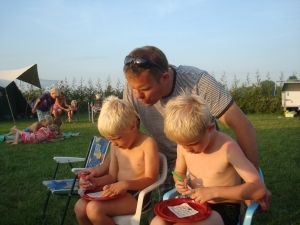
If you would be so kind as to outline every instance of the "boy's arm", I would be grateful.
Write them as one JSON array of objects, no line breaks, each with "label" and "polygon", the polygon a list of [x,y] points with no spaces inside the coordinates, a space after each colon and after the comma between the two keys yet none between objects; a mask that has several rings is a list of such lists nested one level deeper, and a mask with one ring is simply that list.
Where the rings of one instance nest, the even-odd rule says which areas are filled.
[{"label": "boy's arm", "polygon": [[[183,151],[185,151],[181,145],[177,145],[177,155],[175,168],[174,170],[183,180],[186,179],[187,168],[184,156]],[[173,178],[176,183],[178,180],[174,175]]]},{"label": "boy's arm", "polygon": [[[115,154],[116,148],[115,146],[111,145],[110,154],[109,173],[100,177],[94,179],[90,179],[92,182],[93,186],[102,186],[111,184],[117,182],[118,168],[118,162]],[[105,162],[107,159],[107,158],[103,161]]]},{"label": "boy's arm", "polygon": [[249,160],[245,156],[236,143],[232,143],[234,144],[230,144],[227,150],[227,158],[229,163],[234,167],[237,172],[245,182],[239,185],[231,186],[221,186],[211,187],[197,188],[183,194],[192,194],[192,198],[196,201],[202,203],[214,199],[219,199],[242,200],[254,200],[263,198],[266,193],[266,189],[264,183],[260,177],[257,170]]},{"label": "boy's arm", "polygon": [[177,154],[176,163],[174,171],[182,180],[181,181],[175,176],[173,176],[173,178],[175,182],[175,186],[176,190],[180,193],[182,193],[188,190],[187,185],[188,185],[187,176],[186,178],[187,171],[187,167],[184,155],[185,150],[181,145],[177,145]]},{"label": "boy's arm", "polygon": [[217,194],[220,198],[229,199],[242,200],[246,200],[250,199],[254,200],[263,198],[266,193],[266,188],[256,169],[253,165],[238,148],[236,145],[236,148],[232,147],[227,153],[229,164],[230,162],[237,172],[245,182],[240,185],[229,187],[217,187]]}]

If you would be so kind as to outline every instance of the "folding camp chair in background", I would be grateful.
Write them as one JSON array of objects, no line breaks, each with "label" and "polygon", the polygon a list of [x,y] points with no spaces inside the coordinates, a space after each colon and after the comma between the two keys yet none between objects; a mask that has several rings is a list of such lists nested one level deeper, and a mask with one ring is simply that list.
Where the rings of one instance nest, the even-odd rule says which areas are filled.
[{"label": "folding camp chair in background", "polygon": [[[251,225],[252,219],[255,212],[259,205],[258,202],[254,201],[247,207],[247,208],[243,222],[240,222],[236,225]],[[174,198],[180,195],[175,188],[164,194],[163,199],[164,200],[165,200],[169,199]],[[260,176],[264,182],[264,177],[261,169],[259,169],[259,172]]]},{"label": "folding camp chair in background", "polygon": [[89,99],[88,104],[88,111],[89,121],[93,123],[95,122],[95,120],[96,116],[100,114],[101,110],[102,109],[98,110],[93,109],[92,104],[93,106],[93,100],[91,99]]},{"label": "folding camp chair in background", "polygon": [[72,195],[78,195],[78,185],[77,176],[73,174],[74,178],[70,179],[66,179],[58,180],[56,178],[58,174],[58,169],[61,164],[68,164],[72,169],[73,167],[72,163],[80,162],[84,162],[83,168],[87,168],[99,165],[102,163],[109,149],[110,142],[106,138],[98,137],[94,136],[90,142],[89,148],[87,153],[86,158],[72,157],[56,157],[52,158],[56,161],[56,168],[52,180],[46,180],[41,182],[46,186],[48,190],[47,196],[44,207],[42,217],[47,224],[46,212],[49,201],[51,194],[65,196],[67,197],[65,208],[60,224],[63,225],[64,221],[68,208]]}]

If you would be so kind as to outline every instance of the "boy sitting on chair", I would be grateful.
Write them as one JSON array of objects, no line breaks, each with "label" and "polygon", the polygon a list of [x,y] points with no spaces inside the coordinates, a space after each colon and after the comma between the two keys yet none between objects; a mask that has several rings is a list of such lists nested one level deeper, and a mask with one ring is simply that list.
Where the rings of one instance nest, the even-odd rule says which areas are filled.
[{"label": "boy sitting on chair", "polygon": [[[239,222],[240,205],[242,200],[251,200],[263,198],[266,192],[265,186],[254,166],[247,159],[238,145],[232,138],[216,130],[213,123],[209,108],[202,98],[196,95],[183,94],[167,102],[164,118],[164,131],[167,137],[177,143],[177,155],[175,171],[185,182],[181,182],[174,176],[176,190],[183,195],[190,195],[190,198],[199,203],[208,203],[212,210],[211,215],[204,220],[196,222],[188,223],[193,225],[216,224],[235,225]],[[175,224],[163,220],[161,217],[157,216],[152,220],[151,225],[158,225]],[[189,172],[189,178],[186,177],[187,171]],[[242,185],[241,178],[245,181]]]},{"label": "boy sitting on chair", "polygon": [[[77,219],[80,225],[89,225],[94,224],[101,225],[114,225],[115,223],[110,217],[130,214],[134,214],[136,210],[138,194],[142,190],[152,184],[157,180],[159,167],[159,159],[157,145],[154,139],[140,132],[137,126],[137,116],[132,105],[128,102],[120,99],[114,96],[110,96],[106,100],[103,105],[98,121],[98,128],[100,133],[106,138],[111,141],[112,145],[110,151],[110,165],[108,174],[98,178],[90,178],[89,182],[80,182],[80,186],[86,189],[92,189],[98,186],[104,186],[101,197],[111,197],[116,195],[125,194],[123,197],[107,201],[89,201],[82,198],[78,200],[75,206],[75,211]],[[144,199],[144,207],[151,206],[150,192]]]}]

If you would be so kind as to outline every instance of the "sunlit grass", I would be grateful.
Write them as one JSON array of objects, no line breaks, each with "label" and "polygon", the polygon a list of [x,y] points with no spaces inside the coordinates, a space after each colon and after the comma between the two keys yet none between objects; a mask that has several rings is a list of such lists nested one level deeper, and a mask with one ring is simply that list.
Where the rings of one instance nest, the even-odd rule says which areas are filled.
[{"label": "sunlit grass", "polygon": [[[52,143],[34,144],[30,145],[20,144],[16,146],[11,146],[4,143],[0,143],[0,189],[1,193],[0,208],[0,212],[1,224],[18,225],[31,225],[42,224],[41,215],[46,196],[46,189],[42,184],[42,180],[51,179],[55,168],[55,162],[51,159],[55,156],[75,156],[84,157],[92,137],[99,134],[97,130],[96,124],[88,122],[87,116],[83,115],[77,123],[66,123],[62,125],[63,132],[80,132],[80,136]],[[259,146],[260,164],[265,177],[265,183],[273,195],[270,211],[256,216],[253,224],[300,224],[300,190],[299,186],[300,182],[300,117],[290,118],[285,118],[282,114],[276,115],[249,115],[248,117],[253,124],[257,132],[257,137]],[[59,224],[66,200],[64,197],[52,196],[48,211],[48,219],[51,224]],[[69,208],[65,224],[70,225],[77,224],[73,210],[73,206],[78,197],[74,196]],[[0,134],[7,133],[14,124],[10,121],[0,121]],[[17,120],[17,126],[23,129],[35,121],[31,119],[26,120]],[[66,165],[65,170],[61,175],[61,178],[74,177]],[[220,124],[222,131],[234,137],[232,132],[227,128]],[[143,218],[143,225],[147,224],[147,218]],[[80,162],[77,166],[81,166]],[[155,202],[157,198],[155,194]]]}]

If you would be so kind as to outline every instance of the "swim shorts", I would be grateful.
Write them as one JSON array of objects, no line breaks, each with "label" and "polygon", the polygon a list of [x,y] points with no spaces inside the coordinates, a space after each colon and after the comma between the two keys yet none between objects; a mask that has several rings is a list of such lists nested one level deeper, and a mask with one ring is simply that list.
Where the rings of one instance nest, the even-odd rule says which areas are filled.
[{"label": "swim shorts", "polygon": [[216,211],[222,217],[224,224],[225,225],[234,225],[238,224],[239,220],[240,210],[240,204],[238,203],[226,203],[212,204],[208,203],[212,210]]},{"label": "swim shorts", "polygon": [[[151,205],[151,193],[153,192],[149,192],[145,195],[143,203],[142,212],[143,212],[149,209]],[[132,190],[131,190],[126,191],[133,196],[137,201],[138,199],[138,198],[140,191]]]},{"label": "swim shorts", "polygon": [[28,128],[26,128],[21,131],[31,133],[33,132]]}]

